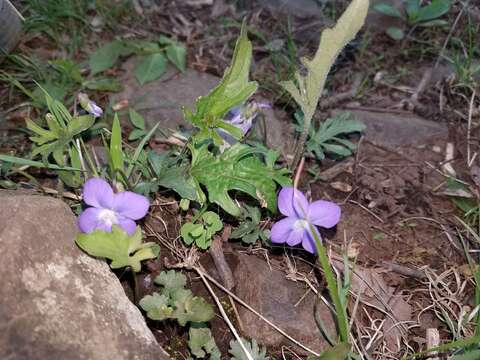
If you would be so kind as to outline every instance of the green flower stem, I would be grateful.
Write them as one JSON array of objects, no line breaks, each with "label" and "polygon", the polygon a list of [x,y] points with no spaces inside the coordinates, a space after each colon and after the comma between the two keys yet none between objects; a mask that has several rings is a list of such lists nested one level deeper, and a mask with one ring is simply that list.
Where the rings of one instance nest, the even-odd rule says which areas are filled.
[{"label": "green flower stem", "polygon": [[349,343],[349,329],[348,320],[347,316],[346,309],[342,304],[342,302],[339,296],[338,285],[333,272],[330,265],[326,250],[316,233],[315,228],[310,224],[310,229],[313,235],[319,257],[319,261],[323,270],[325,275],[330,296],[334,304],[337,316],[337,323],[340,334],[341,341],[345,343]]}]

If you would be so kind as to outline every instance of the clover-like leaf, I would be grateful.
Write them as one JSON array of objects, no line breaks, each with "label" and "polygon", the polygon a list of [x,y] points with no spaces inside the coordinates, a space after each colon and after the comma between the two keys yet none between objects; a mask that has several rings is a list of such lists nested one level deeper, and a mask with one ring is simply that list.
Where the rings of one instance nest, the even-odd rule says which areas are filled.
[{"label": "clover-like leaf", "polygon": [[161,295],[157,293],[153,293],[153,295],[148,295],[141,299],[139,303],[140,307],[145,311],[150,319],[155,320],[161,321],[172,317],[173,309],[169,305],[169,299],[165,295]]},{"label": "clover-like leaf", "polygon": [[190,222],[186,222],[188,223],[183,224],[180,230],[180,234],[186,245],[190,245],[195,242],[196,243],[204,244],[206,240],[206,230],[202,224],[195,224]]},{"label": "clover-like leaf", "polygon": [[181,326],[185,326],[187,322],[206,322],[212,319],[214,315],[213,307],[202,298],[197,296],[190,296],[185,299],[175,301],[175,309],[172,315],[172,317],[176,318],[178,322]]},{"label": "clover-like leaf", "polygon": [[210,239],[215,233],[219,231],[223,228],[223,224],[219,216],[215,213],[211,211],[206,211],[202,216],[202,218],[204,225],[206,233],[206,238]]},{"label": "clover-like leaf", "polygon": [[[237,217],[241,215],[241,210],[229,195],[229,191],[236,190],[248,194],[259,201],[262,207],[266,207],[274,213],[276,209],[276,183],[281,177],[285,183],[289,181],[284,175],[284,171],[266,166],[253,152],[259,151],[249,146],[237,143],[218,156],[214,156],[208,149],[208,146],[204,145],[199,148],[190,147],[192,155],[192,165],[189,173],[197,183],[202,185],[207,189],[209,201],[217,204],[230,214]],[[201,192],[201,187],[197,185],[197,191]]]},{"label": "clover-like leaf", "polygon": [[220,360],[221,356],[220,350],[218,348],[213,337],[210,328],[200,328],[190,327],[189,332],[189,336],[188,345],[192,354],[197,358],[204,358],[207,354],[210,355],[209,360]]},{"label": "clover-like leaf", "polygon": [[122,229],[116,225],[112,225],[112,232],[106,232],[99,229],[87,234],[83,233],[77,235],[76,242],[80,248],[92,256],[106,258],[111,260],[110,268],[118,268],[130,266],[135,273],[141,270],[141,261],[148,259],[152,259],[158,256],[160,249],[158,245],[151,242],[142,243],[142,234],[139,225],[134,233],[131,237]]}]

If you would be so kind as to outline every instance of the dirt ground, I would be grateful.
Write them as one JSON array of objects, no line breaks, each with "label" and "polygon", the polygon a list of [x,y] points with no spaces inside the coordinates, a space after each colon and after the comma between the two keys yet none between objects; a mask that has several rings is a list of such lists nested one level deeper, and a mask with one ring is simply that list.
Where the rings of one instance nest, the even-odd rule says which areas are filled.
[{"label": "dirt ground", "polygon": [[[461,226],[455,218],[464,216],[447,195],[445,164],[451,164],[457,175],[476,197],[478,190],[476,174],[467,164],[467,153],[477,153],[480,138],[477,113],[469,106],[471,93],[453,85],[448,67],[434,68],[441,47],[448,35],[449,28],[434,32],[428,29],[416,33],[414,39],[398,44],[371,26],[365,30],[337,65],[334,74],[329,80],[327,97],[348,91],[356,74],[361,74],[363,80],[359,92],[354,96],[326,107],[317,114],[317,121],[325,119],[330,110],[337,108],[364,109],[387,115],[408,112],[442,125],[446,130],[443,136],[434,136],[419,143],[396,146],[374,143],[367,137],[354,139],[359,148],[354,156],[340,161],[327,160],[321,163],[313,159],[307,160],[300,186],[313,199],[327,199],[340,203],[342,210],[342,219],[336,229],[321,232],[334,255],[346,251],[361,269],[374,269],[394,295],[400,295],[410,307],[407,323],[408,330],[399,337],[407,352],[425,348],[425,330],[436,327],[444,340],[451,338],[450,330],[441,317],[442,309],[451,308],[451,317],[458,317],[463,307],[472,306],[473,285],[462,246],[458,236]],[[174,36],[186,43],[188,50],[188,67],[221,76],[229,61],[241,18],[246,17],[254,47],[253,77],[262,84],[261,95],[287,114],[283,121],[292,121],[293,103],[275,83],[280,73],[287,77],[291,72],[288,54],[280,54],[283,60],[275,65],[264,38],[286,40],[288,34],[292,35],[299,55],[311,54],[315,49],[320,29],[331,21],[326,18],[294,18],[268,11],[254,2],[222,2],[217,6],[192,6],[180,1],[158,1],[156,12],[143,14],[147,19],[134,27],[130,23],[122,24],[123,35],[150,38],[160,33]],[[151,279],[164,268],[165,257],[171,265],[179,260],[178,249],[182,249],[178,237],[183,215],[174,198],[167,194],[159,194],[145,228],[151,239],[159,241],[163,248],[161,260],[148,262],[146,271],[138,275],[136,287],[118,273],[133,301],[154,289]],[[357,338],[367,343],[372,339],[368,353],[375,359],[398,357],[387,349],[385,336],[375,338],[376,320],[386,318],[380,310],[357,311]],[[184,358],[187,334],[178,326],[150,321],[150,325],[160,344],[178,359]],[[267,258],[261,244],[249,248],[235,242],[225,247],[226,258],[232,268],[236,266],[234,252],[240,252],[263,259],[269,259],[287,274],[288,268],[283,250],[269,250]],[[22,153],[27,147],[25,134],[7,130],[23,126],[24,110],[11,113],[2,136],[0,151]],[[289,254],[303,259],[298,271],[307,275],[323,292],[324,281],[320,272],[312,272],[312,257],[299,251]],[[232,336],[219,314],[212,322],[216,342],[225,355]],[[55,51],[40,35],[34,43],[25,38],[19,49],[41,55]],[[0,83],[0,98],[10,100],[2,102],[0,110],[4,112],[22,100]],[[196,274],[190,271],[189,278],[193,291],[213,300]],[[218,295],[233,319],[238,316],[227,295],[219,290]],[[215,269],[209,253],[202,253],[199,262],[207,269]],[[330,7],[330,14],[339,14],[346,2],[340,1]],[[457,3],[448,17],[451,24],[462,7]],[[421,80],[433,68],[434,74],[426,86],[420,87]],[[52,181],[48,173],[37,171],[31,175],[43,177],[44,182]],[[282,357],[282,347],[268,349],[272,355]],[[448,146],[453,146],[453,157],[445,161]],[[102,36],[106,41],[117,34],[107,31]],[[460,35],[463,19],[457,27],[455,35]],[[471,327],[465,326],[464,334],[469,334]],[[322,180],[311,173],[321,175]]]}]

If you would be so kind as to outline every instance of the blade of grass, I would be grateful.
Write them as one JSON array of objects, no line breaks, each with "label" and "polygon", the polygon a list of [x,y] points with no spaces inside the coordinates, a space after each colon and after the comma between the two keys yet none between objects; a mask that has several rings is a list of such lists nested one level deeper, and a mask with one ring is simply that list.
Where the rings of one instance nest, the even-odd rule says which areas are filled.
[{"label": "blade of grass", "polygon": [[119,120],[117,113],[115,113],[112,128],[109,151],[110,169],[112,173],[112,179],[114,179],[114,174],[117,170],[123,172],[124,163],[124,159],[122,147],[122,143],[121,128]]},{"label": "blade of grass", "polygon": [[0,154],[0,161],[17,164],[20,165],[24,165],[39,168],[45,168],[55,170],[64,170],[77,171],[81,171],[83,170],[79,168],[69,167],[61,167],[57,165],[48,163],[46,164],[42,162],[16,157],[15,156],[3,155]]},{"label": "blade of grass", "polygon": [[129,179],[135,167],[135,164],[139,157],[143,148],[147,142],[155,132],[158,127],[161,124],[158,122],[145,136],[138,145],[135,151],[127,170],[126,175],[127,179]]}]

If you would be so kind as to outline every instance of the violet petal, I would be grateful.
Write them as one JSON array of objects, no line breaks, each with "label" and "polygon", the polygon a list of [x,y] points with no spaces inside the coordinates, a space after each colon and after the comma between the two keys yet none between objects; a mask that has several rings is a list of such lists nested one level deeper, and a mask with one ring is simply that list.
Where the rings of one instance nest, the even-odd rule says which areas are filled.
[{"label": "violet petal", "polygon": [[113,190],[109,184],[104,180],[100,178],[89,178],[85,183],[83,187],[83,199],[85,203],[91,206],[98,208],[111,208],[113,204],[114,196]]},{"label": "violet petal", "polygon": [[330,228],[336,225],[340,221],[341,211],[340,207],[336,204],[329,201],[319,200],[310,204],[308,218],[310,222],[321,227]]},{"label": "violet petal", "polygon": [[118,226],[119,226],[129,235],[133,235],[136,229],[136,224],[133,220],[123,217],[119,219]]},{"label": "violet petal", "polygon": [[103,113],[103,111],[94,101],[90,101],[88,104],[88,112],[95,117],[101,117]]},{"label": "violet petal", "polygon": [[277,222],[272,226],[270,236],[272,243],[286,243],[291,246],[293,246],[301,242],[303,235],[304,229],[299,229],[295,230],[294,225],[298,219],[295,217],[287,217]]},{"label": "violet petal", "polygon": [[78,226],[80,230],[85,233],[89,233],[95,230],[95,229],[99,229],[107,231],[111,231],[111,225],[109,230],[107,225],[100,219],[99,215],[104,210],[102,209],[92,207],[87,209],[83,212],[82,212],[78,218]]},{"label": "violet petal", "polygon": [[146,197],[136,193],[128,191],[124,191],[126,192],[121,192],[114,195],[113,207],[112,208],[115,212],[122,216],[133,220],[137,220],[143,218],[147,213],[150,205],[149,201]]},{"label": "violet petal", "polygon": [[294,193],[294,187],[284,187],[280,192],[278,196],[278,206],[279,210],[283,215],[288,216],[292,216],[305,219],[307,215],[309,207],[309,203],[301,191],[297,190],[296,189]]},{"label": "violet petal", "polygon": [[[302,247],[307,251],[313,254],[314,253],[316,253],[316,248],[315,241],[312,234],[310,230],[308,230],[303,238],[302,243]],[[315,228],[316,233],[318,236],[321,241],[321,237],[318,231]]]}]

